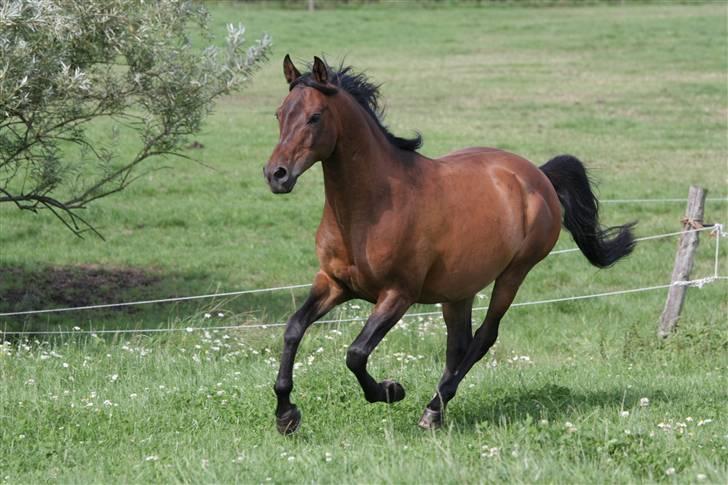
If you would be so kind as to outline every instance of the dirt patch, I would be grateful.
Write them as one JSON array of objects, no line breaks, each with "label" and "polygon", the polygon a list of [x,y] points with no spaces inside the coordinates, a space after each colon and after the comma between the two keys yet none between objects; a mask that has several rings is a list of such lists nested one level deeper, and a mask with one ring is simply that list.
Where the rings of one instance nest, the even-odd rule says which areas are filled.
[{"label": "dirt patch", "polygon": [[[50,266],[39,269],[30,269],[18,266],[10,266],[0,267],[0,310],[5,311],[22,311],[35,309],[68,306],[78,306],[125,301],[131,298],[143,296],[150,293],[152,289],[161,279],[161,272],[137,268],[94,265],[75,265],[73,266]],[[125,311],[130,311],[132,307],[121,307]]]}]

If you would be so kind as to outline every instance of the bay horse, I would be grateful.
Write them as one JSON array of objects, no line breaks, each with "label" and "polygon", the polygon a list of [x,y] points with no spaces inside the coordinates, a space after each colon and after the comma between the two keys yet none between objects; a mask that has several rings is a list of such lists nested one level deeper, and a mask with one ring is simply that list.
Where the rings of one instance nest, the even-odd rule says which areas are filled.
[{"label": "bay horse", "polygon": [[[290,399],[294,359],[305,329],[336,306],[355,297],[374,303],[373,311],[346,354],[346,364],[358,380],[367,401],[393,403],[405,398],[404,387],[392,380],[377,381],[367,371],[367,358],[413,303],[441,303],[447,331],[446,366],[435,392],[418,424],[428,430],[442,426],[445,409],[465,375],[496,341],[499,325],[528,272],[552,250],[564,225],[588,260],[597,267],[608,267],[631,252],[635,243],[630,224],[605,228],[598,221],[598,202],[591,189],[584,165],[574,156],[560,155],[539,167],[517,155],[493,148],[465,148],[434,160],[417,153],[422,137],[408,139],[395,136],[383,124],[378,102],[379,88],[349,66],[333,69],[316,56],[309,72],[301,75],[287,54],[282,65],[290,92],[276,112],[281,136],[263,170],[272,193],[290,193],[299,177],[317,161],[322,161],[325,192],[323,216],[315,238],[320,268],[314,278],[308,298],[286,323],[279,371],[275,382],[277,430],[285,435],[298,429],[302,416]],[[476,293],[495,282],[484,322],[473,335],[471,324],[471,310]]]}]

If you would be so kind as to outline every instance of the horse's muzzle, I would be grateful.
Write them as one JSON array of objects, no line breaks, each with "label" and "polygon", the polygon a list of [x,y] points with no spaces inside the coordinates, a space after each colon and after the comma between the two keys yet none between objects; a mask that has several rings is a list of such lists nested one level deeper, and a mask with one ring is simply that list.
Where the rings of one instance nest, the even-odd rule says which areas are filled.
[{"label": "horse's muzzle", "polygon": [[279,166],[269,169],[267,165],[264,169],[264,175],[272,192],[278,194],[291,192],[297,181],[297,177],[284,166]]}]

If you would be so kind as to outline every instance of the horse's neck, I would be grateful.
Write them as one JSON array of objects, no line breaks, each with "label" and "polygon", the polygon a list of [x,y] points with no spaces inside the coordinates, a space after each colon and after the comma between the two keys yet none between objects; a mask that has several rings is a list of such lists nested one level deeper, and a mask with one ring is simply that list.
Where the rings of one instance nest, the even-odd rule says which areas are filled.
[{"label": "horse's neck", "polygon": [[375,133],[382,136],[364,136],[349,138],[338,146],[331,158],[323,163],[324,179],[326,198],[340,226],[345,227],[377,213],[383,204],[391,206],[396,181],[403,177],[403,161],[398,159],[403,155],[380,133]]},{"label": "horse's neck", "polygon": [[400,207],[395,207],[402,198],[401,191],[407,178],[409,169],[416,165],[418,154],[403,151],[392,145],[375,121],[351,97],[345,96],[340,99],[337,111],[339,115],[339,139],[331,157],[323,162],[324,180],[327,203],[330,207],[339,227],[351,235],[357,232],[357,228],[368,228],[378,220],[384,210],[404,210]]}]

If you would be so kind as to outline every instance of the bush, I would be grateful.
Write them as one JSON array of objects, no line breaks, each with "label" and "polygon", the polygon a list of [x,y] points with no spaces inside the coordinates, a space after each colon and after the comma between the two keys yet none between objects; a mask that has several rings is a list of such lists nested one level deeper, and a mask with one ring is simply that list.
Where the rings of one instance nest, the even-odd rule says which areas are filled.
[{"label": "bush", "polygon": [[[138,166],[150,159],[179,154],[188,136],[198,131],[216,98],[244,85],[268,54],[272,42],[266,34],[245,50],[244,27],[228,26],[226,47],[193,48],[191,35],[210,43],[205,9],[183,0],[11,0],[0,3],[0,202],[12,203],[24,211],[48,209],[77,234],[94,229],[78,213],[92,201],[122,190],[154,166],[146,162],[144,171]],[[124,136],[124,148],[130,134],[134,140],[132,154],[120,152],[118,140]],[[89,133],[91,123],[105,132],[105,142]]]}]

